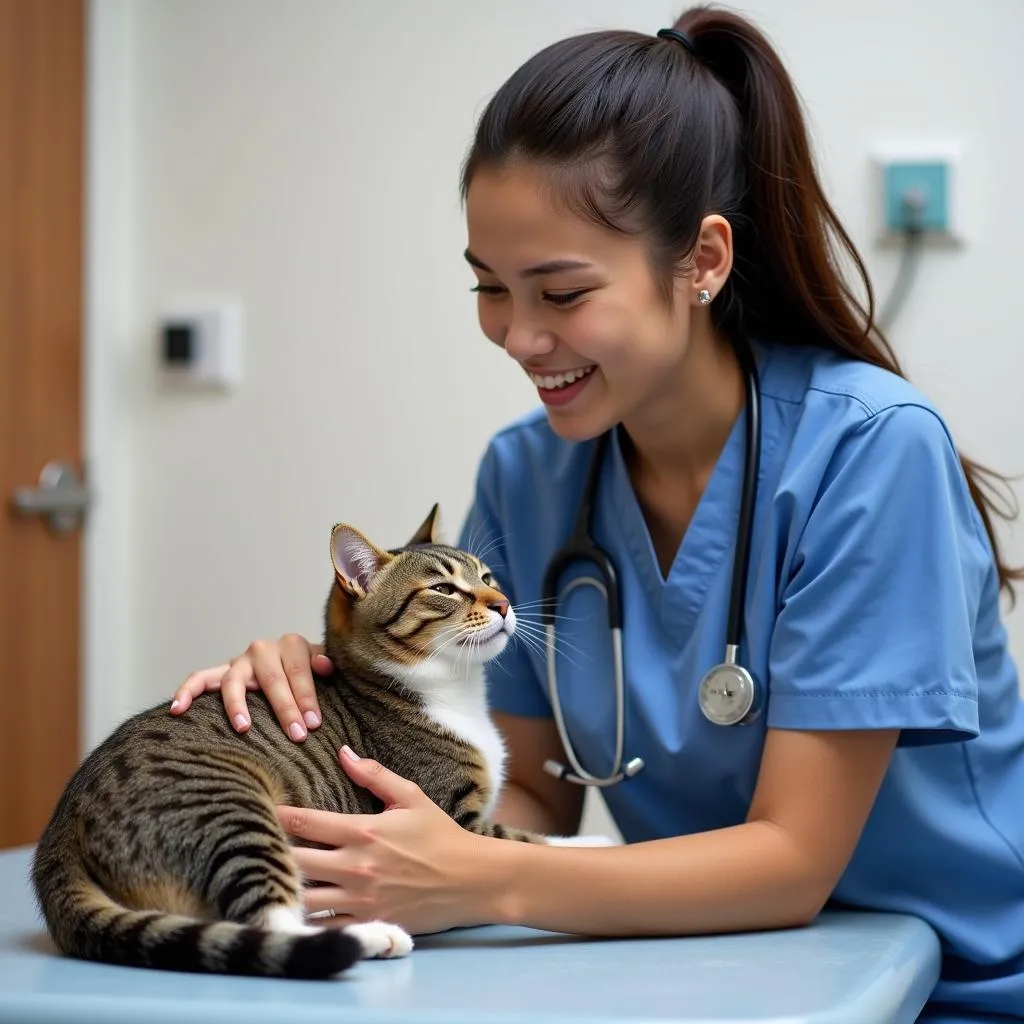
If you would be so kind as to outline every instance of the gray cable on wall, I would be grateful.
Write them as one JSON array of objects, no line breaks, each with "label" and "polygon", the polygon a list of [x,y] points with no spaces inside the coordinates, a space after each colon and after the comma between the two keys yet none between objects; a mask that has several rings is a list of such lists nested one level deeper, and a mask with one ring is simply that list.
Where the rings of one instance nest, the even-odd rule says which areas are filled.
[{"label": "gray cable on wall", "polygon": [[876,319],[878,326],[883,332],[887,332],[895,320],[906,301],[915,280],[922,252],[925,232],[920,219],[924,204],[923,198],[912,191],[903,196],[902,204],[905,215],[905,222],[901,233],[903,241],[902,253],[894,283]]}]

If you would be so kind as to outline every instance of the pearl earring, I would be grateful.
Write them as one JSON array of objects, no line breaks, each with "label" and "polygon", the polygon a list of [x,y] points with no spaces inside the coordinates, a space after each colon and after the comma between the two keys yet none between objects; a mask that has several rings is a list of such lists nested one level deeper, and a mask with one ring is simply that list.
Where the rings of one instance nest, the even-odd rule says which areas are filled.
[{"label": "pearl earring", "polygon": [[706,289],[701,289],[698,294],[698,300],[701,305],[706,305],[711,302],[711,293]]}]

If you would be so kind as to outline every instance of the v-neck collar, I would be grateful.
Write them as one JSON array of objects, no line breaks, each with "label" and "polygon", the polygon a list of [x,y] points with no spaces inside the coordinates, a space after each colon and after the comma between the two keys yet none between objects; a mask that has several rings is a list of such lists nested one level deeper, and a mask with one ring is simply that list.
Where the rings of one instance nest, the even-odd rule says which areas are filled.
[{"label": "v-neck collar", "polygon": [[[613,430],[609,452],[614,513],[638,576],[653,608],[658,610],[665,630],[682,644],[689,637],[709,586],[719,572],[731,573],[739,511],[744,460],[747,411],[745,407],[736,418],[689,523],[666,576],[662,575],[648,528],[629,475],[618,429]],[[759,347],[754,347],[763,385],[764,365]],[[762,473],[766,437],[762,411]]]}]

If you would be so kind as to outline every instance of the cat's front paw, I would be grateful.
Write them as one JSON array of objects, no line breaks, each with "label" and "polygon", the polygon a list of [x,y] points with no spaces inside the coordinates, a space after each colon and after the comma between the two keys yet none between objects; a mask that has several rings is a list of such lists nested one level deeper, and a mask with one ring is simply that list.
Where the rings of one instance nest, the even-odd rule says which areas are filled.
[{"label": "cat's front paw", "polygon": [[365,959],[387,958],[397,958],[407,956],[413,949],[413,938],[400,926],[380,921],[371,921],[345,926],[345,932],[355,937],[362,945]]}]

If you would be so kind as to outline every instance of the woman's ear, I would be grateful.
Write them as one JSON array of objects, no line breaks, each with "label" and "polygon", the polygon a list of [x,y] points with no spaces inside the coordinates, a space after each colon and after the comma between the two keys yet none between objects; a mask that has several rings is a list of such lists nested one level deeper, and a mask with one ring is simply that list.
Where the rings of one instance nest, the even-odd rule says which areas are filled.
[{"label": "woman's ear", "polygon": [[392,556],[373,545],[361,532],[346,524],[338,524],[333,527],[331,537],[331,555],[337,581],[342,590],[357,601],[365,596],[374,577],[382,567],[392,560]]},{"label": "woman's ear", "polygon": [[692,257],[693,273],[687,280],[690,293],[690,302],[694,305],[708,305],[722,290],[733,267],[733,235],[730,223],[721,215],[711,214],[703,219]]}]

